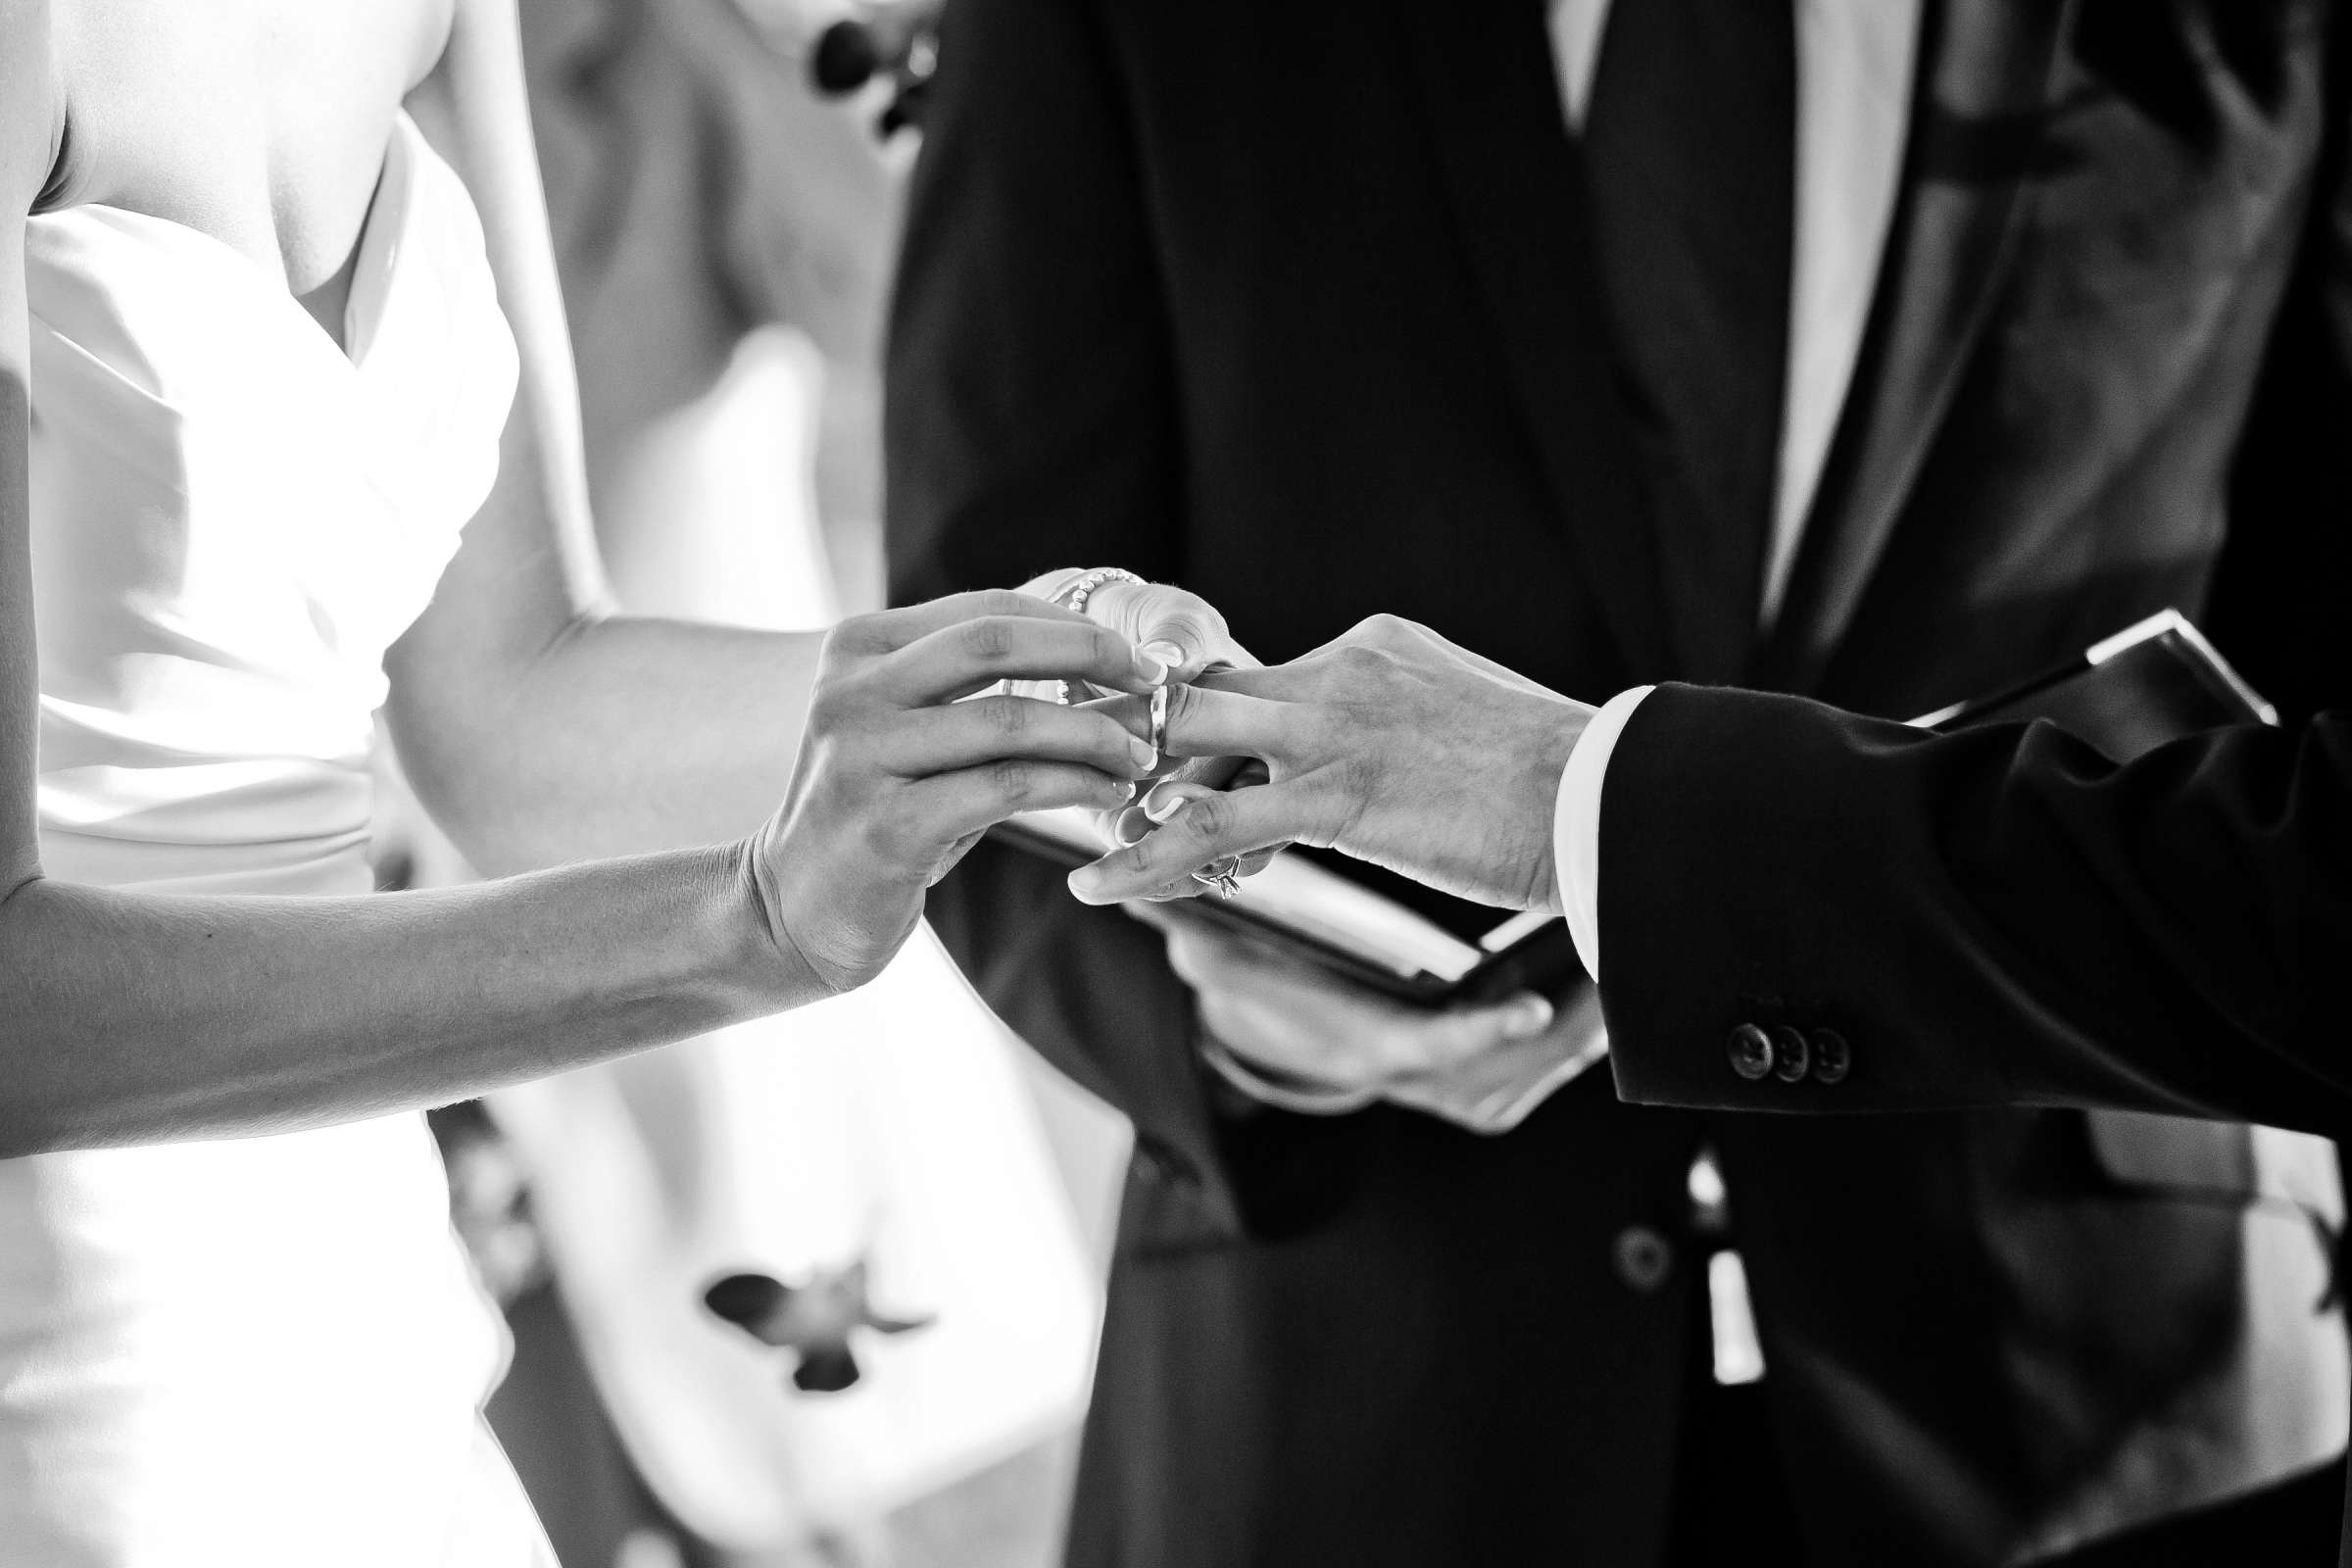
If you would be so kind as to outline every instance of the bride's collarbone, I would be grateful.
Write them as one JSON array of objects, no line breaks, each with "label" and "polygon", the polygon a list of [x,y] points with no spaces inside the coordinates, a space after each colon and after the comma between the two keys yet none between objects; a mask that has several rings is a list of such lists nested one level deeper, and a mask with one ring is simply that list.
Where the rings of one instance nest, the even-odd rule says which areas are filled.
[{"label": "bride's collarbone", "polygon": [[252,0],[193,8],[182,0],[56,0],[67,128],[55,205],[98,204],[140,213],[208,234],[283,277],[288,291],[320,312],[319,296],[340,293],[371,204],[395,120],[404,99],[437,60],[447,34],[450,0],[351,0],[325,7],[309,0]]}]

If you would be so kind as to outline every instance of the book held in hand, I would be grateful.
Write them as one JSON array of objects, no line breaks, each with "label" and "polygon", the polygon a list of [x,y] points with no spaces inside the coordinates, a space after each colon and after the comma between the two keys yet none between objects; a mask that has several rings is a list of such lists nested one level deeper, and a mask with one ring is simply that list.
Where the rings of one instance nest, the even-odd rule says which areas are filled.
[{"label": "book held in hand", "polygon": [[2016,686],[1947,708],[1913,721],[1920,727],[1946,731],[1980,723],[2048,719],[2121,763],[2156,747],[2209,729],[2246,723],[2277,724],[2278,711],[2246,683],[2194,625],[2177,611],[2167,609],[2092,646],[2081,658]]},{"label": "book held in hand", "polygon": [[[1556,991],[1580,971],[1563,920],[1540,912],[1509,914],[1460,901],[1449,901],[1469,912],[1470,935],[1458,934],[1425,913],[1299,851],[1279,855],[1229,898],[1214,896],[1158,906],[1175,918],[1196,919],[1253,938],[1388,995],[1432,1005],[1499,997],[1527,989]],[[1086,864],[1114,848],[1099,833],[1089,812],[1074,808],[1023,814],[991,830],[993,834],[1070,867]]]}]

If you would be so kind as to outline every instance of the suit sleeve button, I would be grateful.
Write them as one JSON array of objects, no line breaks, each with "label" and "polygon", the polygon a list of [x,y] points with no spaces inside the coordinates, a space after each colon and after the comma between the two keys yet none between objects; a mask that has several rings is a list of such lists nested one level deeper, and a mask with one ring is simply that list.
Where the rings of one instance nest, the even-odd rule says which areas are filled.
[{"label": "suit sleeve button", "polygon": [[1636,1224],[1623,1229],[1615,1239],[1612,1250],[1615,1269],[1623,1284],[1640,1294],[1653,1294],[1665,1284],[1673,1266],[1673,1247],[1660,1232],[1646,1225]]},{"label": "suit sleeve button", "polygon": [[1847,1077],[1851,1064],[1850,1050],[1847,1042],[1838,1031],[1824,1028],[1812,1031],[1811,1040],[1813,1058],[1811,1071],[1815,1081],[1825,1085],[1836,1085]]},{"label": "suit sleeve button", "polygon": [[1774,1069],[1774,1044],[1764,1030],[1752,1023],[1742,1023],[1732,1031],[1727,1042],[1727,1057],[1734,1072],[1742,1079],[1751,1082],[1763,1079]]},{"label": "suit sleeve button", "polygon": [[1772,1070],[1779,1080],[1791,1084],[1801,1082],[1806,1076],[1811,1062],[1811,1054],[1805,1035],[1794,1027],[1783,1025],[1770,1030],[1773,1053]]}]

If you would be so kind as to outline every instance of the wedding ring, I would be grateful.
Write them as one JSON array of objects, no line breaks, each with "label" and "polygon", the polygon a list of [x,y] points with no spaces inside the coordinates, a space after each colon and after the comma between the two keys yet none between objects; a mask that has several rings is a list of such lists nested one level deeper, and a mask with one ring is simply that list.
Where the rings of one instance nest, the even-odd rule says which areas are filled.
[{"label": "wedding ring", "polygon": [[1149,741],[1156,757],[1164,756],[1169,695],[1169,687],[1165,682],[1152,691],[1149,704],[1150,725]]}]

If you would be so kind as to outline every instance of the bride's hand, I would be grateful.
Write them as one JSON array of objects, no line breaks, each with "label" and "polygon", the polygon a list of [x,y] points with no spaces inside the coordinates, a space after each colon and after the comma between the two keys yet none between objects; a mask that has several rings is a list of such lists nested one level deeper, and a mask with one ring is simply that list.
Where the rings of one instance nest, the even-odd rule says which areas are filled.
[{"label": "bride's hand", "polygon": [[[1085,612],[1170,666],[1169,685],[1181,685],[1212,671],[1260,668],[1262,663],[1233,637],[1221,612],[1203,598],[1177,585],[1111,578],[1102,582],[1086,597]],[[1153,825],[1144,807],[1163,810],[1176,801],[1264,780],[1262,765],[1241,756],[1160,760],[1152,776],[1163,785],[1151,800],[1123,804],[1099,813],[1097,826],[1106,839],[1126,846],[1140,841]],[[1097,705],[1117,716],[1135,735],[1150,736],[1148,706],[1130,699],[1112,699]],[[1081,574],[1067,569],[1045,574],[1024,587],[1023,592],[1048,597],[1067,587]],[[1275,852],[1270,849],[1247,857],[1242,873],[1257,870]]]},{"label": "bride's hand", "polygon": [[1008,694],[968,698],[1002,681],[1069,676],[1120,693],[1145,694],[1166,677],[1166,667],[1109,627],[1021,593],[971,593],[842,621],[827,637],[791,785],[783,805],[746,847],[750,880],[771,940],[832,990],[847,990],[872,978],[895,955],[921,913],[924,894],[990,825],[1017,811],[1069,806],[1110,810],[1129,802],[1155,760],[1149,747],[1109,713]]}]

